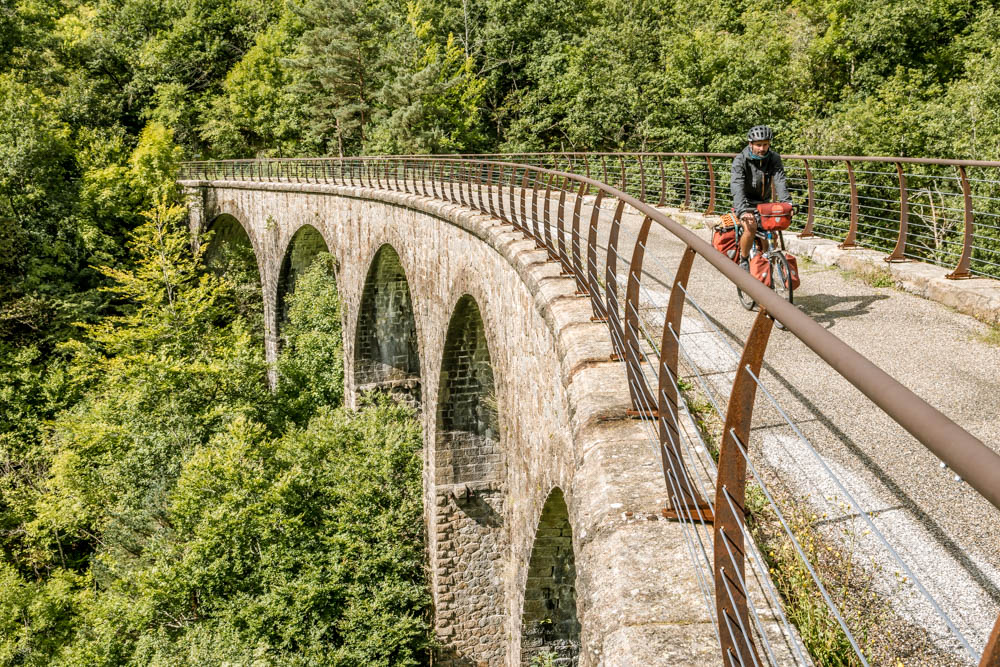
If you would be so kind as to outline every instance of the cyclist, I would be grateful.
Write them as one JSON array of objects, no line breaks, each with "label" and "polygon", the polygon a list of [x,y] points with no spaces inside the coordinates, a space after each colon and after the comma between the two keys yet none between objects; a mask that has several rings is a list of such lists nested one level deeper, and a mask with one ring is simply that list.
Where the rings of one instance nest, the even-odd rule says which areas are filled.
[{"label": "cyclist", "polygon": [[756,206],[761,203],[771,202],[772,184],[778,202],[793,203],[787,185],[782,161],[779,154],[770,150],[773,133],[770,127],[762,124],[751,128],[747,135],[748,146],[733,159],[731,174],[731,189],[733,200],[733,209],[742,228],[740,239],[740,264],[749,271],[749,256],[753,246],[756,229]]}]

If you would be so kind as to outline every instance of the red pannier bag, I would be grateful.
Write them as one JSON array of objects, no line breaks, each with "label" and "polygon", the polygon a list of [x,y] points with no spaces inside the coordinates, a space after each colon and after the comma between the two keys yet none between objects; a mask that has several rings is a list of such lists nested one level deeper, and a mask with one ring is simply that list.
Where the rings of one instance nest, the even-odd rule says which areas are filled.
[{"label": "red pannier bag", "polygon": [[722,216],[718,224],[713,228],[712,241],[712,245],[735,262],[739,261],[738,260],[735,226],[736,221],[735,216],[731,213]]},{"label": "red pannier bag", "polygon": [[786,253],[785,256],[789,269],[789,279],[791,283],[791,288],[794,290],[798,289],[800,282],[799,272],[797,266],[797,261],[794,255]]},{"label": "red pannier bag", "polygon": [[792,205],[789,203],[782,203],[765,203],[757,205],[757,210],[760,216],[761,222],[761,228],[766,231],[772,231],[785,230],[790,226],[792,217]]},{"label": "red pannier bag", "polygon": [[751,275],[769,288],[772,284],[772,280],[771,267],[769,261],[761,254],[757,254],[749,259],[749,267]]},{"label": "red pannier bag", "polygon": [[[770,263],[762,254],[758,254],[750,259],[749,264],[750,272],[754,277],[765,285],[771,288],[774,278]],[[786,252],[785,257],[788,264],[789,272],[788,280],[790,281],[792,290],[798,289],[800,281],[796,258],[792,255]]]}]

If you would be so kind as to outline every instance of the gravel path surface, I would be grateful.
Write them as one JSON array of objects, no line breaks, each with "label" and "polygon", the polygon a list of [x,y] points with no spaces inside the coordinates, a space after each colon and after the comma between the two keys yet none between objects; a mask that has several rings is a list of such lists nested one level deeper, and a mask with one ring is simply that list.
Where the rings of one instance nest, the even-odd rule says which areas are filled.
[{"label": "gravel path surface", "polygon": [[[876,589],[893,598],[896,611],[929,630],[933,641],[948,652],[959,649],[928,603],[918,596],[912,580],[862,522],[857,510],[867,513],[976,651],[981,651],[1000,609],[1000,514],[961,480],[790,333],[773,330],[761,378],[765,387],[809,443],[805,444],[762,392],[758,391],[751,445],[752,457],[776,475],[793,494],[810,503],[830,533],[848,536],[862,562],[875,564]],[[891,288],[872,287],[833,268],[800,262],[802,284],[794,299],[799,308],[993,449],[1000,451],[1000,349],[981,340],[986,325],[937,303]],[[741,308],[733,286],[699,257],[692,270],[688,293],[708,316],[707,321],[689,303],[681,329],[685,348],[723,412],[739,354],[755,315]],[[683,244],[654,224],[649,237],[641,305],[664,307]],[[622,290],[641,217],[625,215],[620,235],[618,270]],[[599,274],[604,276],[604,257],[612,211],[601,210]],[[649,318],[652,337],[659,341],[662,316]],[[841,486],[831,481],[826,471],[834,470]],[[845,489],[857,500],[857,508],[846,500]],[[695,369],[689,366],[692,382],[696,383]],[[584,206],[584,225],[591,212]]]}]

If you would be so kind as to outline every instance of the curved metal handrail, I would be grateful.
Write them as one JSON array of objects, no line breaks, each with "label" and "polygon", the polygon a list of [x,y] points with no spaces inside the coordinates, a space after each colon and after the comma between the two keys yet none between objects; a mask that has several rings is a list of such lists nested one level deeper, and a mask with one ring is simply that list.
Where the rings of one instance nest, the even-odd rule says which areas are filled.
[{"label": "curved metal handrail", "polygon": [[[657,419],[666,484],[688,476],[680,453],[670,439],[679,429],[677,411],[664,387],[676,392],[677,358],[667,339],[678,336],[685,284],[695,255],[700,256],[720,274],[752,297],[761,307],[747,340],[730,396],[719,460],[714,518],[706,503],[695,495],[673,496],[673,514],[697,515],[715,523],[716,599],[719,614],[735,615],[740,628],[749,627],[746,605],[732,602],[732,577],[726,579],[727,595],[723,595],[724,559],[733,544],[741,551],[746,473],[745,448],[752,420],[756,383],[774,319],[780,322],[805,345],[948,466],[996,508],[1000,509],[1000,456],[822,326],[759,282],[704,240],[656,208],[618,188],[579,174],[506,161],[417,156],[378,157],[192,162],[182,163],[181,181],[248,181],[326,183],[406,192],[460,204],[499,219],[531,239],[576,280],[578,292],[589,295],[596,320],[607,321],[616,358],[625,362],[630,384],[634,413]],[[684,243],[687,249],[677,271],[663,327],[658,393],[653,393],[635,358],[638,343],[628,333],[628,316],[638,311],[638,291],[632,283],[639,279],[646,235],[653,222]],[[626,205],[644,217],[633,253],[625,304],[625,328],[619,313],[615,260],[618,231]],[[617,201],[607,251],[606,298],[602,300],[597,272],[597,229],[602,199]],[[720,625],[723,655],[744,655],[755,651],[750,636]],[[981,657],[983,666],[1000,660],[1000,618]],[[585,192],[596,191],[586,237],[586,258],[582,250],[582,203]],[[549,215],[555,203],[559,226],[553,235]],[[567,194],[573,197],[572,227],[569,223]],[[540,197],[544,220],[537,215]],[[559,194],[558,203],[553,198],[553,184]],[[742,564],[736,566],[742,582]],[[568,232],[571,248],[565,247]]]},{"label": "curved metal handrail", "polygon": [[[994,231],[984,234],[1000,239],[1000,208],[994,202],[1000,201],[1000,176],[990,179],[991,195],[978,196],[966,171],[971,168],[1000,169],[999,161],[877,156],[814,155],[790,153],[783,156],[785,161],[801,161],[804,183],[801,187],[806,204],[807,218],[800,237],[817,235],[835,239],[843,231],[841,247],[852,248],[861,246],[887,249],[890,234],[896,238],[891,253],[884,258],[890,263],[916,259],[947,267],[946,257],[956,257],[954,270],[945,275],[951,280],[985,276],[1000,278],[1000,254],[988,244],[977,243],[976,226]],[[604,182],[620,179],[622,189],[627,191],[627,161],[637,163],[640,171],[638,189],[641,200],[646,200],[648,175],[645,161],[655,160],[658,167],[651,180],[659,180],[658,205],[664,205],[670,182],[664,170],[664,160],[680,158],[684,174],[684,195],[681,206],[688,209],[699,189],[707,198],[706,215],[715,212],[720,193],[713,159],[732,159],[737,154],[720,152],[540,152],[536,153],[476,154],[437,156],[459,159],[501,159],[540,166],[550,162],[555,169],[564,159],[569,172],[578,165],[585,176],[591,176],[591,159],[595,169],[602,172]],[[890,200],[864,194],[865,183],[856,178],[854,166],[863,163],[894,164],[897,197]],[[811,163],[843,163],[849,181],[835,183],[845,191],[816,191]],[[912,188],[903,165],[954,167],[956,174],[950,178],[935,177],[933,188]],[[938,216],[941,211],[950,211],[939,201],[946,196],[962,200],[953,212],[961,214],[961,239],[943,238],[953,235],[937,226],[949,216]],[[912,191],[925,195],[928,200],[925,215],[931,218],[931,231],[913,231],[910,224]],[[842,231],[829,215],[817,215],[823,208],[824,196],[847,197],[847,228]],[[688,159],[703,161],[707,178],[693,178],[694,161],[689,164]],[[883,225],[888,219],[876,213],[898,214],[898,224],[894,230]],[[938,182],[954,180],[959,192],[942,192]],[[618,174],[608,173],[608,160],[618,163]],[[837,218],[841,213],[834,205],[831,211]],[[936,211],[932,200],[936,194],[939,200]],[[927,174],[910,174],[911,177],[926,178]],[[418,158],[427,156],[411,155],[394,157]],[[977,208],[983,201],[990,210]],[[816,225],[817,217],[827,222]],[[817,232],[817,225],[828,231]],[[858,240],[859,232],[867,238]]]}]

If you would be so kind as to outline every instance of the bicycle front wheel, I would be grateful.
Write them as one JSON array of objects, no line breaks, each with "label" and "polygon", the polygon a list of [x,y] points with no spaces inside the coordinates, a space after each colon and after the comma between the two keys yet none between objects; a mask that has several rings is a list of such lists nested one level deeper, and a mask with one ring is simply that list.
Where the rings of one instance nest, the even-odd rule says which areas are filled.
[{"label": "bicycle front wheel", "polygon": [[[772,288],[781,298],[786,299],[789,303],[793,303],[793,288],[791,282],[791,272],[786,259],[782,253],[774,253],[769,258],[772,282],[771,283]],[[781,323],[775,320],[775,324],[781,329],[785,328]]]}]

